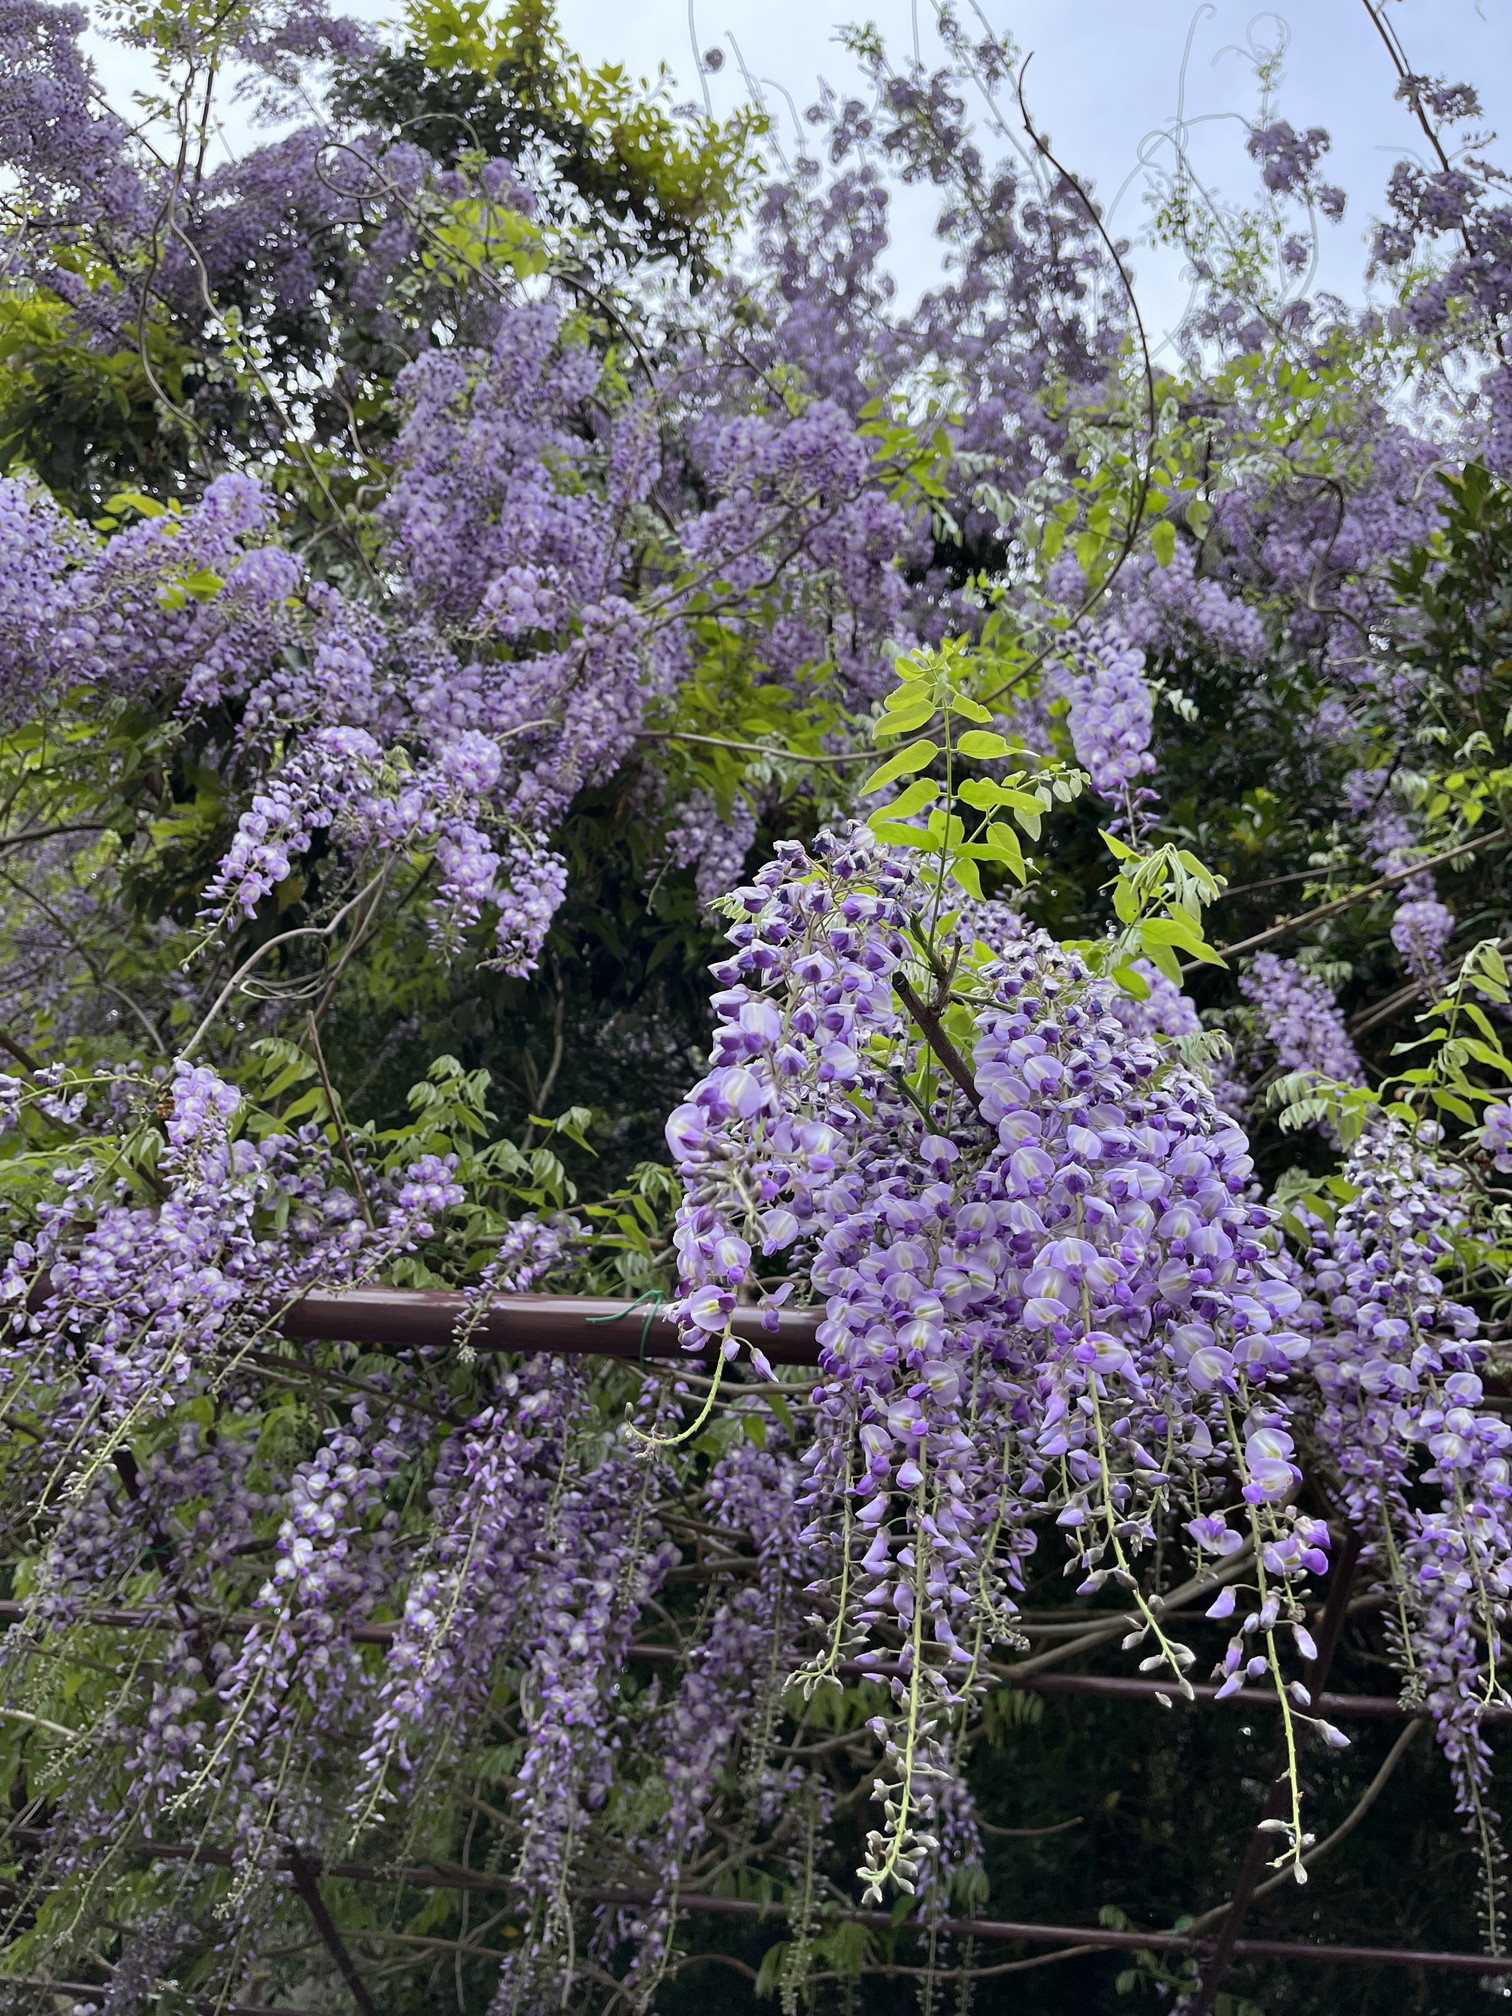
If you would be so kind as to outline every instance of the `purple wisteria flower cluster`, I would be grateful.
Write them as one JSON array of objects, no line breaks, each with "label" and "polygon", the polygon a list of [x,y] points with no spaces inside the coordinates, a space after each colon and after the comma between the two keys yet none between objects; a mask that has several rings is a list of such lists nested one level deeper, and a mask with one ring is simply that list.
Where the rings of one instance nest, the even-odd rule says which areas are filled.
[{"label": "purple wisteria flower cluster", "polygon": [[811,1671],[817,1681],[845,1654],[886,1679],[894,1709],[877,1718],[883,1812],[862,1872],[871,1894],[917,1885],[936,1850],[942,1785],[954,1783],[946,1734],[995,1645],[1013,1641],[1016,1591],[1041,1525],[1052,1521],[1071,1549],[1089,1595],[1112,1583],[1133,1604],[1146,1667],[1183,1689],[1194,1654],[1169,1635],[1142,1595],[1137,1562],[1178,1511],[1201,1560],[1240,1566],[1253,1578],[1259,1666],[1280,1678],[1277,1625],[1299,1620],[1292,1584],[1326,1566],[1327,1527],[1298,1513],[1289,1403],[1277,1389],[1307,1356],[1307,1340],[1289,1324],[1303,1298],[1272,1253],[1271,1215],[1253,1200],[1247,1146],[1199,1076],[1172,1064],[1114,1013],[1116,991],[1038,933],[1005,948],[975,972],[970,1100],[951,1079],[928,1100],[904,1096],[930,1054],[890,984],[919,953],[907,931],[921,898],[910,874],[860,831],[785,850],[742,897],[734,954],[721,968],[714,1067],[667,1129],[687,1186],[677,1234],[683,1288],[676,1308],[691,1338],[722,1337],[758,1254],[799,1257],[826,1310],[807,1501],[814,1545],[826,1539],[835,1563],[811,1592],[829,1621],[829,1652]]},{"label": "purple wisteria flower cluster", "polygon": [[[1483,1729],[1484,1710],[1506,1696],[1497,1672],[1512,1575],[1512,1429],[1483,1403],[1487,1351],[1475,1310],[1449,1297],[1439,1272],[1466,1224],[1466,1184],[1461,1172],[1437,1164],[1430,1125],[1414,1136],[1398,1121],[1379,1117],[1368,1126],[1344,1166],[1353,1193],[1331,1229],[1313,1225],[1304,1279],[1309,1298],[1296,1320],[1313,1338],[1309,1361],[1321,1399],[1314,1430],[1337,1479],[1343,1504],[1366,1545],[1362,1559],[1387,1599],[1407,1701],[1428,1709],[1452,1770],[1460,1809],[1482,1859],[1485,1933],[1495,1952],[1505,1935],[1504,1876],[1498,1818],[1490,1804],[1491,1753]],[[1425,1509],[1422,1494],[1430,1488],[1438,1503]]]},{"label": "purple wisteria flower cluster", "polygon": [[1077,761],[1086,769],[1095,792],[1120,807],[1129,826],[1137,824],[1138,809],[1151,800],[1149,793],[1138,787],[1138,780],[1154,771],[1155,760],[1150,750],[1154,701],[1144,675],[1144,653],[1119,632],[1111,629],[1088,643],[1078,656],[1078,669],[1069,681],[1068,727]]},{"label": "purple wisteria flower cluster", "polygon": [[1254,1010],[1259,1034],[1283,1070],[1308,1072],[1346,1087],[1364,1083],[1362,1064],[1328,984],[1293,960],[1270,953],[1259,953],[1240,983],[1241,993]]},{"label": "purple wisteria flower cluster", "polygon": [[[1288,1794],[1270,1844],[1297,1881],[1342,1777],[1312,1770],[1303,1739],[1347,1747],[1319,1712],[1317,1603],[1365,1578],[1338,1653],[1390,1662],[1407,1713],[1431,1718],[1483,1870],[1487,1945],[1507,1946],[1492,1738],[1512,1580],[1504,1378],[1512,1069],[1502,1049],[1510,501],[1512,223],[1469,88],[1406,73],[1400,91],[1431,150],[1393,175],[1375,258],[1402,283],[1387,304],[1308,298],[1329,139],[1264,107],[1247,134],[1271,257],[1218,257],[1231,221],[1170,184],[1160,214],[1195,276],[1192,309],[1159,359],[1143,354],[1123,248],[1049,150],[990,160],[972,110],[1025,82],[1010,46],[938,7],[939,66],[852,36],[860,95],[821,88],[779,177],[785,128],[706,116],[571,57],[549,7],[409,8],[390,45],[302,0],[116,21],[159,95],[118,117],[74,7],[0,0],[7,340],[0,380],[0,1238],[6,1978],[23,1997],[84,1984],[121,2016],[175,1993],[222,2006],[385,2004],[408,1966],[449,1969],[461,2005],[500,2016],[668,2007],[706,1904],[785,1914],[753,1986],[794,2016],[830,1981],[847,2009],[916,1941],[924,2016],[968,2015],[982,1944],[960,1930],[1001,1881],[991,1746],[1038,1706],[1012,1662],[1122,1642],[1148,1694],[1274,1709]],[[496,1297],[603,1296],[604,1353],[502,1352]],[[935,196],[940,271],[906,302],[887,268],[896,191]],[[216,166],[217,81],[228,72],[282,130]],[[853,825],[876,739],[904,810]],[[1351,862],[1391,889],[1274,907]],[[1321,1132],[1297,1144],[1275,1112],[1312,1078]],[[1065,1870],[1047,1840],[1014,1865],[1026,1891]],[[1453,424],[1423,418],[1423,384],[1455,393]],[[1453,990],[1459,920],[1485,934]],[[433,1326],[396,1335],[396,1290]],[[1073,810],[1072,756],[1100,802]]]},{"label": "purple wisteria flower cluster", "polygon": [[[1436,896],[1432,875],[1425,870],[1409,876],[1397,886],[1397,905],[1391,928],[1391,942],[1414,977],[1426,984],[1442,987],[1446,979],[1445,956],[1458,922],[1452,910]],[[1357,820],[1366,856],[1378,874],[1400,875],[1422,856],[1421,845],[1399,800],[1377,772],[1354,771],[1344,779],[1346,805]]]}]

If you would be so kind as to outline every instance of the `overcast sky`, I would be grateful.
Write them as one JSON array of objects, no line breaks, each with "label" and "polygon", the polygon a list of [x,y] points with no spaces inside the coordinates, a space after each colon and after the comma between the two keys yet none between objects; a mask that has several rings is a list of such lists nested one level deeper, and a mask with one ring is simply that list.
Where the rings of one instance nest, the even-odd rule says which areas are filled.
[{"label": "overcast sky", "polygon": [[[980,0],[983,18],[1030,55],[1027,102],[1063,160],[1092,184],[1106,205],[1123,190],[1113,221],[1136,244],[1147,222],[1140,150],[1170,161],[1157,136],[1173,123],[1183,89],[1190,155],[1207,184],[1233,200],[1247,199],[1256,187],[1241,121],[1257,111],[1253,50],[1287,44],[1278,110],[1299,129],[1320,124],[1334,136],[1328,171],[1352,196],[1344,224],[1326,231],[1320,282],[1352,297],[1361,293],[1367,233],[1392,163],[1422,142],[1406,108],[1393,101],[1395,75],[1362,0],[1301,0],[1286,14],[1258,9],[1247,0],[1211,0],[1192,9],[1151,0]],[[618,61],[642,76],[667,63],[681,96],[725,114],[756,91],[775,120],[776,140],[792,154],[799,121],[822,76],[839,91],[862,87],[836,37],[837,23],[874,20],[901,61],[939,56],[931,0],[690,0],[601,0],[556,0],[567,37],[591,62]],[[1491,127],[1507,137],[1499,156],[1512,165],[1512,0],[1389,0],[1390,17],[1416,70],[1477,85]],[[904,191],[895,206],[893,269],[909,294],[929,282],[933,259],[928,197]],[[1186,298],[1177,260],[1144,246],[1133,259],[1151,324],[1167,328]],[[96,41],[101,80],[121,93],[141,80],[135,65]],[[398,14],[400,0],[344,0],[345,9],[376,21]],[[238,152],[257,142],[231,110],[225,133]],[[718,48],[725,60],[710,74],[694,54]],[[956,0],[965,20],[977,12],[972,0]]]},{"label": "overcast sky", "polygon": [[[1323,125],[1334,137],[1329,172],[1353,198],[1344,224],[1326,232],[1322,281],[1352,295],[1360,291],[1367,228],[1392,163],[1422,141],[1405,108],[1394,101],[1395,75],[1362,0],[1301,0],[1284,14],[1226,0],[1189,8],[1147,0],[981,0],[983,17],[1031,56],[1026,93],[1031,110],[1064,159],[1109,203],[1135,171],[1114,219],[1122,233],[1137,238],[1147,219],[1138,167],[1142,147],[1175,118],[1186,50],[1185,99],[1190,151],[1203,177],[1237,200],[1256,186],[1237,115],[1254,117],[1256,78],[1246,50],[1287,42],[1279,110],[1299,129]],[[821,0],[691,0],[661,0],[558,0],[563,26],[583,55],[649,72],[665,60],[690,99],[707,83],[715,110],[730,111],[754,81],[791,152],[794,105],[800,118],[821,75],[839,90],[856,84],[855,71],[835,40],[836,22],[874,20],[901,58],[937,53],[932,0],[874,0],[851,7]],[[1417,71],[1477,85],[1490,125],[1505,134],[1512,162],[1512,0],[1392,0],[1390,17]],[[1186,296],[1175,265],[1147,249],[1135,255],[1142,288],[1159,321],[1168,321]],[[910,289],[927,278],[930,247],[922,206],[899,218],[893,261]],[[694,51],[724,50],[723,68],[700,79]],[[969,0],[957,0],[964,21],[975,13]]]}]

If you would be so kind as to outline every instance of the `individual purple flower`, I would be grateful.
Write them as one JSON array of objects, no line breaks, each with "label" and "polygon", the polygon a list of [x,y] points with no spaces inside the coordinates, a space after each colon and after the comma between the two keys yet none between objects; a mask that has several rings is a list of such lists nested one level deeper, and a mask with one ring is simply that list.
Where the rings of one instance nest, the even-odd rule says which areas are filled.
[{"label": "individual purple flower", "polygon": [[1488,1105],[1484,1113],[1480,1136],[1481,1150],[1491,1156],[1494,1168],[1501,1173],[1512,1173],[1512,1105],[1505,1101],[1498,1101]]}]

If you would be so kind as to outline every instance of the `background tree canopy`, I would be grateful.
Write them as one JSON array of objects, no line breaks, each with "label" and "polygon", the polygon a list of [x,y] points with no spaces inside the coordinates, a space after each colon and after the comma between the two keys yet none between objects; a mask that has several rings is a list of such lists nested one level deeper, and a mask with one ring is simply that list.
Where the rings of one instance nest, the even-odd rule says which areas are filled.
[{"label": "background tree canopy", "polygon": [[[1323,133],[1285,120],[1272,67],[1258,77],[1250,207],[1215,205],[1178,154],[1152,228],[1189,261],[1194,294],[1176,343],[1152,357],[1128,248],[1035,125],[1015,50],[941,4],[942,69],[850,31],[867,90],[808,110],[809,153],[778,175],[758,110],[722,122],[566,47],[546,0],[418,0],[380,37],[302,0],[79,8],[0,0],[0,912],[3,1210],[0,2005],[10,2009],[536,2011],[816,2010],[1469,2011],[1511,1984],[1496,1732],[1512,1564],[1508,974],[1512,934],[1512,209],[1470,85],[1419,73],[1379,0],[1365,0],[1422,141],[1386,184],[1362,307],[1310,293],[1317,240],[1345,214]],[[1278,1940],[1486,1952],[1487,1975],[1241,1958],[1219,1994],[1189,1949],[1113,1954],[976,1938],[970,1919],[1212,1933],[1265,1811],[1270,1860],[1248,1930]],[[478,1347],[492,1298],[533,1289],[672,1309],[686,1363],[512,1355]],[[464,1291],[448,1346],[294,1341],[284,1323],[303,1296],[372,1285]],[[905,185],[936,199],[939,276],[907,306],[887,270],[889,203]],[[148,59],[154,89],[113,105],[81,50],[87,24]],[[1144,1679],[1139,1700],[1026,1689],[1059,1665]],[[228,92],[261,107],[267,137],[235,160],[212,144]],[[818,1367],[736,1347],[808,1310]],[[1393,1696],[1403,1712],[1335,1727],[1314,1696]]]}]

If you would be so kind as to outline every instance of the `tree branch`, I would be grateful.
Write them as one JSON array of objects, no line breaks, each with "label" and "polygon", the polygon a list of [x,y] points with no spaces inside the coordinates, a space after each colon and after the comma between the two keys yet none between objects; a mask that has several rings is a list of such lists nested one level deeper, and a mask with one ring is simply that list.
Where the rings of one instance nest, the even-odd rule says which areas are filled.
[{"label": "tree branch", "polygon": [[936,1058],[966,1097],[974,1111],[980,1116],[979,1095],[969,1066],[943,1027],[935,1010],[926,1004],[901,972],[894,977],[895,989],[906,1010],[921,1030]]},{"label": "tree branch", "polygon": [[[1356,891],[1232,944],[1216,948],[1220,957],[1226,958],[1263,947],[1284,937],[1293,931],[1324,920],[1388,889],[1510,836],[1507,828],[1503,827],[1441,854],[1380,877]],[[1181,967],[1183,977],[1198,972],[1206,961],[1189,961]]]},{"label": "tree branch", "polygon": [[361,2016],[377,2016],[376,2006],[340,1934],[330,1916],[320,1891],[315,1869],[298,1848],[291,1843],[286,1854],[295,1886],[316,1928],[350,1991]]}]

